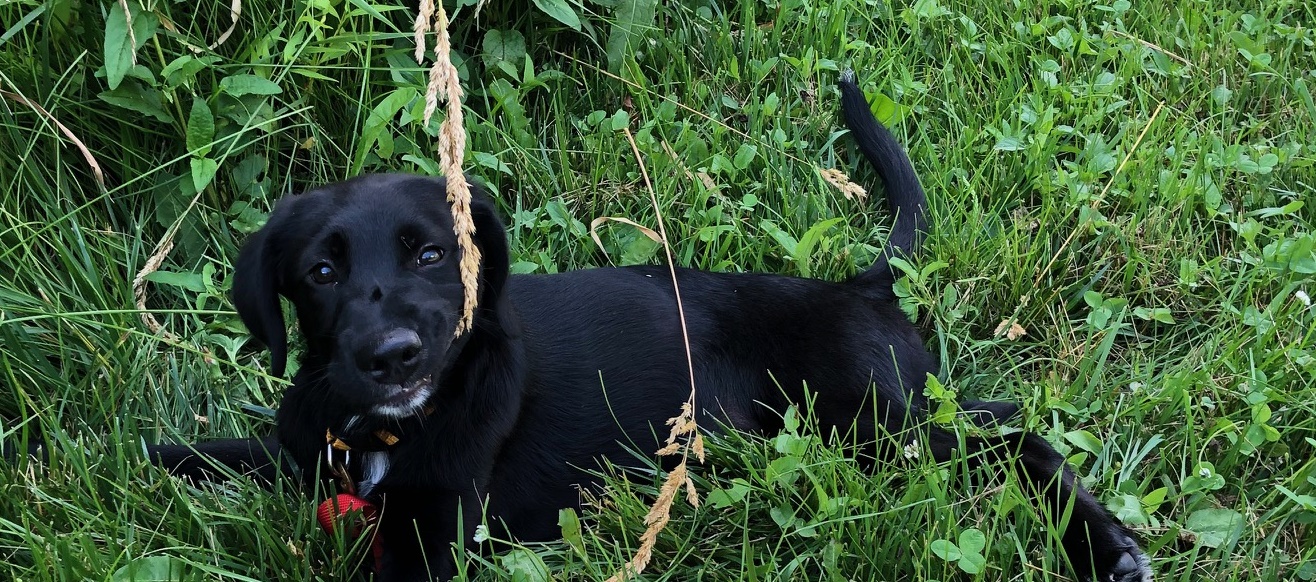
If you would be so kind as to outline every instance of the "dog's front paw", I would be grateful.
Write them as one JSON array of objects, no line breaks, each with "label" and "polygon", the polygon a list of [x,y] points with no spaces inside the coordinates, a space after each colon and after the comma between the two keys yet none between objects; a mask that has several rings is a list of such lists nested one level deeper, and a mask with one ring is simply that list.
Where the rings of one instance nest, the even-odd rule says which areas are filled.
[{"label": "dog's front paw", "polygon": [[1125,535],[1105,568],[1101,569],[1097,572],[1097,582],[1152,582],[1153,574],[1148,557],[1131,537]]}]

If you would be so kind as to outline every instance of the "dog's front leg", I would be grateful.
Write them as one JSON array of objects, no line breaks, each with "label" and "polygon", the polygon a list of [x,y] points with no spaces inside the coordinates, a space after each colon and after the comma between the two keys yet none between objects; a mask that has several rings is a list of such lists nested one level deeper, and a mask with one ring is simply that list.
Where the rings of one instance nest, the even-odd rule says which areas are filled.
[{"label": "dog's front leg", "polygon": [[222,479],[231,473],[252,475],[267,483],[272,483],[287,467],[280,454],[280,444],[275,436],[262,438],[232,439],[210,441],[189,445],[147,445],[147,454],[151,461],[176,476],[185,477],[198,481]]},{"label": "dog's front leg", "polygon": [[384,494],[383,507],[380,517],[379,533],[383,541],[383,555],[377,581],[384,582],[448,581],[457,574],[460,554],[466,548],[474,545],[473,539],[477,525],[481,522],[482,508],[479,498],[471,491],[462,492],[433,490],[423,491],[390,491]]}]

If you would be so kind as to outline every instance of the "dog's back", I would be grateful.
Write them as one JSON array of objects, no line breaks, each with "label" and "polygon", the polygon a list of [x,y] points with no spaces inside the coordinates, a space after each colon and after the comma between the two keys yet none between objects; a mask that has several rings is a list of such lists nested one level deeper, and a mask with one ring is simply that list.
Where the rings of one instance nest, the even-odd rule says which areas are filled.
[{"label": "dog's back", "polygon": [[[898,404],[886,430],[898,431],[904,426],[908,409],[921,410],[923,377],[937,370],[917,331],[893,303],[891,257],[914,255],[924,234],[926,198],[909,158],[893,135],[875,119],[852,73],[846,72],[840,82],[844,119],[860,151],[880,177],[893,224],[885,248],[871,267],[844,283],[757,273],[714,273],[679,268],[675,270],[688,336],[683,336],[672,272],[666,267],[650,266],[592,269],[548,275],[513,276],[507,293],[526,338],[533,369],[554,369],[558,373],[539,375],[561,385],[531,389],[566,396],[577,405],[581,417],[610,417],[629,445],[653,445],[653,423],[671,416],[685,399],[690,384],[684,345],[689,342],[700,406],[709,418],[749,431],[776,431],[786,406],[803,401],[805,387],[821,391],[823,408],[836,411],[821,418],[826,428],[848,431],[874,388],[882,401]],[[599,455],[599,442],[583,447],[563,443],[560,453],[580,448],[583,455]],[[641,395],[622,392],[635,384],[651,387]],[[639,381],[636,375],[662,374]],[[872,425],[860,432],[874,434]]]}]

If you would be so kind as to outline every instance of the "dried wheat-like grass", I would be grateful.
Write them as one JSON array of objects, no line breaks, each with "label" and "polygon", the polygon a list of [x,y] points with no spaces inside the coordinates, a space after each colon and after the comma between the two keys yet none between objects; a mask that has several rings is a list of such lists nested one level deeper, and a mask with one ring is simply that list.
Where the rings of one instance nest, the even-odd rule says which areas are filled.
[{"label": "dried wheat-like grass", "polygon": [[697,508],[700,502],[697,490],[688,472],[688,460],[692,452],[702,464],[705,458],[703,438],[699,432],[695,415],[696,391],[688,330],[671,250],[657,198],[638,148],[630,131],[626,128],[625,133],[637,160],[657,218],[658,228],[672,278],[689,372],[691,391],[679,414],[665,422],[671,427],[665,446],[655,453],[660,456],[681,455],[681,461],[667,476],[654,503],[643,520],[647,528],[640,537],[640,545],[635,554],[622,569],[611,576],[606,582],[622,582],[642,572],[651,560],[658,536],[670,520],[672,506],[678,493],[684,488],[687,502]]},{"label": "dried wheat-like grass", "polygon": [[[0,95],[18,102],[31,108],[39,115],[55,125],[61,133],[75,145],[92,171],[97,183],[103,191],[106,187],[103,173],[99,164],[85,143],[55,116],[38,104],[16,92],[0,90]],[[10,87],[17,91],[17,87],[9,83]]]},{"label": "dried wheat-like grass", "polygon": [[1137,42],[1146,47],[1157,51],[1183,64],[1189,68],[1196,68],[1190,61],[1183,57],[1166,49],[1161,46],[1145,40],[1133,36],[1126,32],[1112,28],[1110,32],[1115,35],[1124,37]]},{"label": "dried wheat-like grass", "polygon": [[[417,42],[416,56],[418,63],[423,63],[425,49],[424,34],[428,29],[436,33],[435,60],[429,72],[424,118],[427,125],[438,106],[440,94],[446,102],[446,117],[440,126],[439,149],[441,166],[447,179],[447,200],[451,204],[455,231],[461,253],[460,271],[464,290],[463,315],[456,328],[455,335],[460,336],[472,327],[478,296],[478,277],[481,254],[473,239],[475,230],[471,208],[471,191],[461,167],[464,155],[466,137],[463,126],[462,91],[457,70],[451,61],[447,14],[441,3],[435,3],[431,0],[422,0],[417,20],[414,28]],[[428,18],[433,14],[433,22]]]},{"label": "dried wheat-like grass", "polygon": [[839,190],[847,199],[852,200],[864,201],[867,196],[867,191],[861,186],[853,181],[843,172],[834,168],[824,168],[819,171],[824,180]]},{"label": "dried wheat-like grass", "polygon": [[140,311],[140,318],[151,333],[161,335],[167,343],[179,343],[179,338],[168,330],[163,330],[162,326],[146,306],[147,292],[147,277],[160,268],[174,245],[174,240],[186,217],[197,204],[203,192],[198,191],[193,197],[183,211],[167,230],[163,238],[149,257],[143,267],[135,276],[133,280],[133,290],[136,302],[136,306]]},{"label": "dried wheat-like grass", "polygon": [[590,223],[589,228],[590,236],[604,255],[611,263],[611,257],[607,255],[607,251],[597,231],[600,226],[605,223],[610,221],[628,225],[633,227],[640,231],[643,235],[657,243],[661,243],[662,239],[658,233],[629,219],[622,217],[602,216],[596,218]]},{"label": "dried wheat-like grass", "polygon": [[421,0],[418,9],[418,15],[413,26],[414,36],[416,47],[414,55],[415,59],[419,64],[423,64],[426,47],[425,36],[429,29],[433,16],[435,8],[433,0]]},{"label": "dried wheat-like grass", "polygon": [[[140,317],[143,323],[153,335],[162,332],[162,326],[146,306],[147,295],[146,288],[146,277],[158,270],[173,247],[173,239],[175,232],[171,230],[157,246],[157,248],[148,259],[143,267],[135,276],[133,282],[133,289],[137,307],[140,312]],[[171,340],[178,340],[171,331],[164,330],[164,336]]]},{"label": "dried wheat-like grass", "polygon": [[1010,318],[1006,318],[1000,322],[993,332],[993,336],[998,338],[1003,335],[1012,341],[1027,335],[1027,330],[1018,323]]},{"label": "dried wheat-like grass", "polygon": [[658,536],[670,521],[672,506],[678,493],[684,488],[687,502],[693,507],[698,507],[700,502],[697,490],[688,472],[688,456],[693,452],[700,462],[704,461],[704,448],[702,435],[697,432],[697,424],[694,417],[694,390],[692,385],[691,398],[682,404],[681,414],[666,421],[671,428],[666,445],[656,453],[660,456],[681,455],[681,461],[667,476],[659,490],[659,494],[643,521],[647,529],[640,535],[640,545],[635,554],[621,570],[609,578],[606,582],[622,582],[643,571],[651,560]]},{"label": "dried wheat-like grass", "polygon": [[[140,312],[140,317],[144,325],[165,344],[182,349],[195,349],[184,345],[181,338],[163,327],[146,306],[147,294],[147,277],[160,268],[174,245],[174,240],[186,217],[197,204],[202,193],[198,192],[166,232],[163,238],[149,257],[141,270],[134,276],[132,286],[136,306]],[[213,354],[208,347],[201,347],[199,353],[207,364],[214,364]],[[208,417],[196,416],[199,423],[208,423]]]},{"label": "dried wheat-like grass", "polygon": [[160,26],[174,35],[187,49],[195,54],[201,54],[209,50],[213,51],[228,40],[236,29],[241,16],[243,7],[242,0],[232,0],[230,6],[230,25],[225,31],[221,33],[215,42],[205,47],[194,45],[186,40],[187,34],[179,30],[177,26],[168,18],[161,14],[157,14]]},{"label": "dried wheat-like grass", "polygon": [[242,9],[242,4],[241,0],[232,0],[230,7],[230,12],[231,22],[229,26],[218,38],[213,44],[209,45],[208,49],[213,50],[227,41],[234,31],[241,15]]}]

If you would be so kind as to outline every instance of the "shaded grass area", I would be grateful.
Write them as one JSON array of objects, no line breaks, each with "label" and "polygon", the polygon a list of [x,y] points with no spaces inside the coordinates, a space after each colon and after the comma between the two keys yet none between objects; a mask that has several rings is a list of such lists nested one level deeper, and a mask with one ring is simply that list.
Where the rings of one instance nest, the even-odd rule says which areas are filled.
[{"label": "shaded grass area", "polygon": [[[618,223],[599,227],[603,250],[589,238],[593,218],[616,215],[652,225],[654,218],[622,127],[631,128],[657,189],[679,264],[723,271],[764,271],[839,280],[868,265],[882,241],[886,217],[867,203],[846,200],[819,177],[818,168],[838,167],[865,185],[876,181],[839,132],[835,77],[852,66],[880,114],[902,137],[930,195],[932,234],[898,290],[942,360],[942,382],[963,397],[1022,400],[1035,429],[1069,456],[1086,485],[1144,537],[1161,580],[1314,579],[1313,331],[1313,195],[1316,130],[1314,9],[1303,3],[1020,2],[1006,6],[959,2],[669,3],[610,76],[600,31],[618,14],[592,2],[580,6],[594,33],[572,31],[517,2],[490,2],[478,20],[458,14],[456,31],[468,100],[469,170],[492,185],[506,214],[517,273],[659,261],[660,253],[641,233]],[[49,463],[0,464],[0,550],[12,579],[130,579],[134,568],[162,568],[185,580],[352,579],[365,549],[320,533],[305,495],[286,483],[270,493],[244,481],[199,489],[170,479],[140,460],[140,441],[213,439],[267,430],[283,381],[269,376],[225,296],[235,248],[279,195],[364,171],[435,171],[434,132],[419,119],[424,74],[411,58],[410,12],[384,3],[247,1],[235,36],[201,53],[229,23],[227,6],[133,5],[137,64],[125,67],[104,55],[112,7],[74,2],[12,2],[0,7],[0,433],[7,443],[43,442],[53,453]],[[680,510],[660,542],[648,580],[1049,579],[1069,573],[1055,539],[1010,477],[1002,484],[915,457],[867,474],[803,429],[767,440],[728,435],[698,472],[704,507]],[[617,480],[566,542],[523,548],[483,561],[479,579],[602,579],[630,557],[655,479]],[[162,272],[151,278],[148,305],[177,340],[149,334],[135,311],[131,280],[170,229],[178,232]],[[81,139],[105,175],[103,188],[55,120]],[[1012,340],[997,331],[1004,320],[1028,333]]]}]

